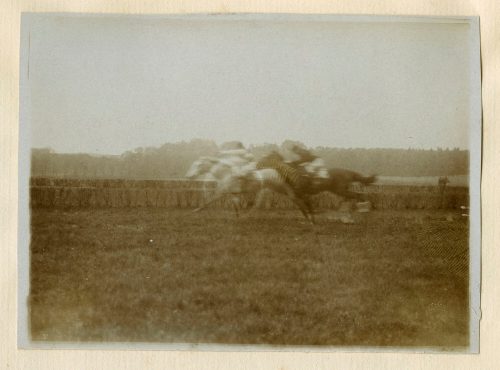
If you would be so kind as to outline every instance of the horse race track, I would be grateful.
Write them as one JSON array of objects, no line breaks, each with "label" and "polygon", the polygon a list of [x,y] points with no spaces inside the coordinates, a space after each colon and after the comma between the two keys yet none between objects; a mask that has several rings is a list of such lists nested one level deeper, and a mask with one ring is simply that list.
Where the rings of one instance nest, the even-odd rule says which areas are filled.
[{"label": "horse race track", "polygon": [[460,347],[468,345],[468,223],[457,214],[452,221],[444,211],[378,211],[356,215],[356,224],[344,224],[322,215],[314,227],[305,223],[297,211],[260,211],[237,218],[230,211],[210,210],[194,214],[187,210],[142,208],[135,209],[57,210],[33,209],[32,217],[30,320],[33,339],[61,341],[129,341],[293,345],[416,346]]}]

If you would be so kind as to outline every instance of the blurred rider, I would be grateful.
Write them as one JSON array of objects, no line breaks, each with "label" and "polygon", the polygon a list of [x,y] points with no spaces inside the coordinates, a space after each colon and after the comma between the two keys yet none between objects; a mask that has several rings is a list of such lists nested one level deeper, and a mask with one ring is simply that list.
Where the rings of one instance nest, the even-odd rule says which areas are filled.
[{"label": "blurred rider", "polygon": [[242,177],[246,176],[250,172],[255,169],[255,159],[252,153],[246,149],[242,143],[238,141],[231,142],[227,142],[222,144],[219,151],[218,156],[221,162],[230,166],[234,175],[238,177]]},{"label": "blurred rider", "polygon": [[323,159],[315,155],[309,150],[302,147],[298,145],[294,144],[290,149],[290,151],[297,155],[299,159],[292,162],[296,165],[302,166],[305,170],[305,171],[313,176],[313,178],[328,178],[329,176],[328,170]]}]

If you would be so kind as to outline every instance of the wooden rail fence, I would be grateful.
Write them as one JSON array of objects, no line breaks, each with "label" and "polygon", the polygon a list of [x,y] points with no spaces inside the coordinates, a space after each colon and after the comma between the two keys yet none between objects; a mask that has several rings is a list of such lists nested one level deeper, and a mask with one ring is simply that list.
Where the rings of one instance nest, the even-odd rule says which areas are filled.
[{"label": "wooden rail fence", "polygon": [[[213,196],[216,183],[207,181],[169,180],[114,180],[91,179],[30,178],[30,207],[35,208],[96,208],[119,207],[153,207],[176,208],[195,208],[203,204]],[[469,202],[468,187],[448,187],[442,195],[437,186],[379,185],[372,185],[363,189],[356,189],[365,193],[366,199],[370,201],[375,209],[458,209],[462,206],[467,206]],[[277,208],[286,209],[295,207],[286,196],[269,192],[264,198],[263,205],[267,208]],[[313,198],[316,208],[337,209],[343,201],[340,197],[327,193],[322,193]],[[231,206],[229,196],[214,203],[213,207],[229,208]],[[243,197],[243,206],[247,205],[254,196],[248,194]]]}]

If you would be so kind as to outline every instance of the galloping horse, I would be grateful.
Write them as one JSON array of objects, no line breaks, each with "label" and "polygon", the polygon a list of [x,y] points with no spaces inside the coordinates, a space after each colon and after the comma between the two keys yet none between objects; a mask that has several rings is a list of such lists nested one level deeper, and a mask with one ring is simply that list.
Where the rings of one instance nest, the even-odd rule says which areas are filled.
[{"label": "galloping horse", "polygon": [[[277,152],[272,152],[257,163],[257,168],[271,168],[276,170],[282,177],[284,181],[291,185],[296,196],[304,201],[307,207],[308,213],[312,216],[314,212],[311,201],[311,196],[324,192],[329,192],[340,196],[348,200],[352,200],[361,201],[363,197],[361,193],[350,191],[350,185],[357,182],[367,186],[376,180],[376,176],[363,176],[356,172],[350,170],[338,168],[328,169],[326,177],[319,177],[308,174],[303,165],[307,163],[302,160],[288,163],[284,162],[284,158]],[[309,158],[313,160],[315,156]]]},{"label": "galloping horse", "polygon": [[297,196],[295,191],[281,176],[275,169],[268,168],[251,170],[244,174],[234,174],[234,167],[218,158],[212,157],[202,157],[192,164],[186,175],[187,178],[196,179],[209,176],[215,180],[217,184],[214,196],[208,202],[194,210],[197,212],[202,210],[223,197],[231,194],[233,207],[238,216],[241,206],[240,198],[243,194],[250,193],[259,195],[262,190],[267,189],[286,195],[296,204],[306,219],[312,221],[312,216],[308,210],[309,208],[305,200]]},{"label": "galloping horse", "polygon": [[366,186],[376,181],[376,176],[365,176],[353,171],[341,168],[333,168],[327,169],[324,164],[323,160],[309,151],[295,144],[290,150],[300,157],[289,164],[296,168],[304,168],[312,173],[316,177],[310,190],[311,194],[326,191],[339,195],[349,200],[362,200],[361,193],[352,192],[349,188],[351,184],[357,182]]},{"label": "galloping horse", "polygon": [[238,212],[240,199],[237,194],[241,193],[241,187],[239,179],[233,176],[233,172],[230,166],[223,163],[217,158],[213,157],[202,157],[193,163],[186,174],[187,179],[198,179],[207,176],[216,181],[217,185],[216,192],[216,196],[211,200],[209,202],[198,208],[194,211],[200,211],[219,199],[224,195],[228,194],[232,194],[232,203],[237,214]]},{"label": "galloping horse", "polygon": [[344,169],[336,168],[328,170],[328,176],[324,178],[315,178],[306,172],[302,166],[284,162],[283,158],[278,152],[274,152],[264,158],[256,164],[256,169],[243,174],[235,174],[233,166],[216,157],[202,157],[193,163],[185,177],[192,179],[210,176],[216,181],[217,185],[214,196],[207,202],[195,210],[195,212],[202,210],[228,194],[232,196],[232,203],[237,216],[241,207],[240,197],[247,193],[259,194],[262,190],[267,189],[286,195],[295,203],[306,219],[314,223],[313,210],[311,196],[323,192],[331,192],[349,200],[362,200],[362,195],[349,189],[350,185],[356,181],[364,185],[371,184],[376,180],[376,176],[363,176],[356,172]]}]

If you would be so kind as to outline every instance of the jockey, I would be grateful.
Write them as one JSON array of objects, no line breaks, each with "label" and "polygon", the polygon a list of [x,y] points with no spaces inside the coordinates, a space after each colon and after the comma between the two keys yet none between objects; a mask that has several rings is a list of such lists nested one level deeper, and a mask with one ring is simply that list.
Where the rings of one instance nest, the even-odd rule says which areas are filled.
[{"label": "jockey", "polygon": [[297,165],[303,166],[307,173],[311,174],[315,178],[320,179],[329,177],[328,170],[323,159],[313,154],[308,150],[297,145],[294,145],[290,150],[295,154],[299,156],[299,159],[293,162]]},{"label": "jockey", "polygon": [[246,150],[242,143],[238,141],[234,142],[229,142],[222,144],[218,156],[222,163],[229,165],[232,169],[234,175],[238,177],[245,177],[250,172],[255,169],[255,160],[253,154]]}]

